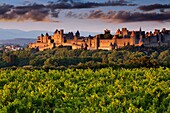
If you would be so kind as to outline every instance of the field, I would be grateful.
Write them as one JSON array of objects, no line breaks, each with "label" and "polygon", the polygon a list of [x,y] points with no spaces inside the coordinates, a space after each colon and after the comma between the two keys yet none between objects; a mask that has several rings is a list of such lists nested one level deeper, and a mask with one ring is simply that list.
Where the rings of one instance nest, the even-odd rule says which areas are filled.
[{"label": "field", "polygon": [[47,72],[43,70],[37,70],[31,71],[22,69],[12,70],[0,70],[0,112],[5,113],[58,113],[74,113],[79,112],[83,113],[96,112],[129,113],[135,112],[158,113],[165,112],[170,113],[170,68],[161,68],[153,69],[154,68],[148,69],[144,68],[138,69],[119,69],[115,70],[111,68],[107,68],[95,70],[88,69],[84,70],[80,69],[68,69],[63,71],[61,70],[50,70]]}]

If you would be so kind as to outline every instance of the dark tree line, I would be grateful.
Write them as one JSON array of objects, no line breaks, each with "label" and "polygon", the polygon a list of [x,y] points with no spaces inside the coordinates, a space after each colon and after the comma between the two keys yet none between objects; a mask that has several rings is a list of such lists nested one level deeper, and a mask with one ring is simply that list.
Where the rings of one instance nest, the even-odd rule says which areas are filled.
[{"label": "dark tree line", "polygon": [[94,68],[111,67],[120,68],[118,67],[130,68],[151,67],[156,67],[163,66],[170,67],[170,46],[154,47],[139,47],[127,46],[123,48],[110,51],[100,50],[92,50],[94,51],[86,50],[80,50],[82,49],[73,50],[66,48],[56,48],[51,50],[39,51],[33,49],[29,49],[27,48],[23,50],[8,52],[2,51],[0,51],[0,68],[13,67],[23,67],[44,68],[55,68],[53,69],[60,68]]}]

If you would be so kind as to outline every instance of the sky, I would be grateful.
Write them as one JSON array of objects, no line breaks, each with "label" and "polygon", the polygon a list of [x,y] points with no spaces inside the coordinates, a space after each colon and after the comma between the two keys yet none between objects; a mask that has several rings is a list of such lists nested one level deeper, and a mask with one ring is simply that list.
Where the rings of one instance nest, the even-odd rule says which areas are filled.
[{"label": "sky", "polygon": [[155,29],[160,29],[165,28],[170,29],[170,0],[48,0],[32,0],[0,0],[0,29],[15,29],[25,31],[34,31],[32,30],[41,31],[48,31],[52,32],[56,29],[63,29],[67,32],[76,32],[78,29],[82,35],[94,35],[98,33],[103,33],[104,29],[110,29],[113,35],[117,29],[120,29],[124,27],[128,28],[130,30],[139,30],[140,26],[144,31],[152,31]]}]

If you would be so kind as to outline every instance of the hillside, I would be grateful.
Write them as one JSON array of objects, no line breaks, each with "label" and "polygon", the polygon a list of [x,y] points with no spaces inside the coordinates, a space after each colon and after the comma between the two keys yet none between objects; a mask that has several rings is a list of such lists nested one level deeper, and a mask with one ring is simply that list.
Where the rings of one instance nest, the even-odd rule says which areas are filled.
[{"label": "hillside", "polygon": [[2,45],[11,44],[24,46],[28,45],[28,44],[36,41],[36,39],[26,38],[16,38],[14,39],[0,40],[0,44]]},{"label": "hillside", "polygon": [[45,34],[47,32],[50,34],[53,34],[53,32],[48,31],[31,30],[33,31],[26,31],[15,29],[1,29],[0,27],[0,40],[5,40],[19,38],[27,38],[25,39],[29,38],[33,38],[31,39],[38,38],[36,37],[42,34]]}]

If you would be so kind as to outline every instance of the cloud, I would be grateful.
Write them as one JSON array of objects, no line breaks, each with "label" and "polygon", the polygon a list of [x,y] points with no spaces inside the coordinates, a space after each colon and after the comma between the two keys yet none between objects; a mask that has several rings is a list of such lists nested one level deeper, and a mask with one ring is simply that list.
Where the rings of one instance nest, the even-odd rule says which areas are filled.
[{"label": "cloud", "polygon": [[11,10],[14,6],[12,5],[2,4],[4,5],[0,5],[0,15],[2,15]]},{"label": "cloud", "polygon": [[69,12],[65,15],[68,17],[80,18],[85,19],[99,19],[106,22],[120,22],[118,23],[125,22],[133,22],[150,21],[157,21],[161,22],[170,21],[170,10],[169,12],[155,13],[157,12],[151,13],[150,13],[132,12],[134,13],[130,12],[124,11],[117,11],[119,12],[113,11],[104,12],[101,10],[93,10],[88,13],[81,14],[77,14],[72,12]]},{"label": "cloud", "polygon": [[4,5],[0,6],[0,20],[11,21],[9,20],[22,21],[28,20],[37,21],[55,21],[49,17],[51,17],[51,16],[56,18],[57,17],[58,17],[59,12],[55,10],[52,10],[44,5],[40,4],[33,4],[31,5],[32,4],[25,6],[14,6],[16,7],[9,5]]},{"label": "cloud", "polygon": [[68,12],[64,15],[69,18],[73,18],[86,19],[84,18],[89,19],[109,19],[114,17],[116,13],[116,11],[109,11],[106,13],[101,10],[93,10],[89,11],[89,13],[82,13],[78,14],[71,11]]},{"label": "cloud", "polygon": [[133,22],[148,21],[160,21],[158,22],[170,21],[170,12],[160,13],[155,13],[157,12],[151,13],[143,13],[137,12],[133,13],[124,11],[119,11],[114,18],[115,19],[116,19],[121,22]]},{"label": "cloud", "polygon": [[70,11],[66,13],[65,16],[69,18],[80,18],[77,14],[72,12],[73,11]]},{"label": "cloud", "polygon": [[47,5],[49,8],[56,9],[76,9],[87,8],[91,8],[105,6],[133,6],[137,4],[131,4],[125,0],[108,0],[108,1],[103,3],[97,2],[84,2],[86,3],[82,2],[75,2],[72,0],[58,0],[58,2],[56,3],[52,2]]},{"label": "cloud", "polygon": [[103,11],[99,10],[93,11],[95,10],[91,11],[88,17],[88,18],[92,19],[97,18],[103,18],[107,16]]},{"label": "cloud", "polygon": [[170,4],[163,4],[165,5],[161,4],[154,4],[150,5],[146,5],[140,6],[137,8],[143,11],[150,11],[158,9],[169,9],[170,8]]},{"label": "cloud", "polygon": [[116,11],[110,11],[106,13],[102,12],[104,11],[99,10],[93,11],[95,10],[91,11],[90,12],[90,13],[87,18],[90,19],[97,19],[95,18],[104,19],[108,19],[106,20],[113,18],[114,18],[114,17],[116,13]]},{"label": "cloud", "polygon": [[62,3],[66,3],[71,2],[69,3],[74,3],[74,1],[72,0],[59,0],[56,2]]},{"label": "cloud", "polygon": [[[56,18],[55,19],[59,17],[60,11],[62,9],[77,9],[88,8],[92,8],[102,6],[122,6],[126,5],[127,6],[131,4],[125,0],[109,0],[106,2],[77,2],[79,1],[75,2],[74,0],[59,0],[56,2],[48,2],[48,4],[38,4],[34,3],[32,4],[27,0],[26,5],[20,6],[7,5],[7,4],[0,5],[0,20],[8,21],[12,20],[19,21],[24,21],[28,20],[37,21],[55,21],[52,19]],[[93,16],[103,16],[102,11],[97,11],[99,12],[91,12],[91,15],[89,15],[89,18],[96,18]],[[76,16],[79,18],[83,18],[88,15],[86,14],[80,14]],[[72,17],[77,15],[69,14],[69,12],[66,16],[68,17],[72,15]],[[105,15],[107,19],[107,17],[109,15]]]}]

